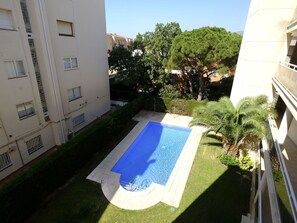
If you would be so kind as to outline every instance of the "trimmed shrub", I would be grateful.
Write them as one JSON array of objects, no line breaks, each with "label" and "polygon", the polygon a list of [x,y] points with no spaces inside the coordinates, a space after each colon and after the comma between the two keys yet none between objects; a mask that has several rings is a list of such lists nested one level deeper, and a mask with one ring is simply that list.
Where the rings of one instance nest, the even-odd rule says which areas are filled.
[{"label": "trimmed shrub", "polygon": [[238,158],[235,157],[224,153],[225,154],[220,155],[219,158],[222,164],[223,164],[227,166],[238,167],[242,170],[251,170],[253,167],[253,163],[249,156],[242,156]]},{"label": "trimmed shrub", "polygon": [[232,166],[236,167],[237,166],[238,168],[239,164],[239,160],[232,156],[224,153],[225,154],[221,154],[219,157],[221,163],[227,166]]},{"label": "trimmed shrub", "polygon": [[123,129],[133,116],[139,112],[143,107],[144,98],[140,97],[131,102],[107,116],[98,120],[92,125],[74,138],[61,146],[51,153],[43,157],[37,162],[25,171],[21,173],[15,178],[3,184],[0,189],[0,198],[1,202],[0,209],[1,223],[15,222],[23,222],[27,217],[31,216],[45,198],[59,187],[66,183],[71,177],[75,175],[80,168],[90,160],[93,155],[101,150],[113,136]]},{"label": "trimmed shrub", "polygon": [[253,168],[253,163],[250,157],[248,156],[242,156],[240,157],[239,158],[239,164],[240,162],[239,167],[243,170],[249,170]]}]

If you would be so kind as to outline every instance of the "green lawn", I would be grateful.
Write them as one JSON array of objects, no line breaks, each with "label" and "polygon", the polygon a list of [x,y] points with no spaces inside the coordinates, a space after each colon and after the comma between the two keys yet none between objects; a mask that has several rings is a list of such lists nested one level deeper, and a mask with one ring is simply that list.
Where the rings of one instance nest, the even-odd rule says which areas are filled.
[{"label": "green lawn", "polygon": [[102,193],[100,185],[85,179],[86,177],[129,131],[133,127],[134,123],[130,124],[123,133],[113,139],[115,140],[107,146],[105,154],[97,154],[80,172],[80,173],[50,197],[47,200],[40,209],[28,222],[33,223],[65,223],[86,222],[90,223],[103,222],[121,223],[128,222],[147,222],[151,223],[166,222],[175,222],[220,223],[239,223],[242,215],[248,213],[249,199],[249,190],[250,182],[234,171],[229,169],[220,163],[217,157],[221,152],[221,144],[214,139],[206,137],[203,138],[198,149],[195,159],[179,208],[175,209],[162,203],[148,209],[139,211],[129,211],[120,209],[109,203]]}]

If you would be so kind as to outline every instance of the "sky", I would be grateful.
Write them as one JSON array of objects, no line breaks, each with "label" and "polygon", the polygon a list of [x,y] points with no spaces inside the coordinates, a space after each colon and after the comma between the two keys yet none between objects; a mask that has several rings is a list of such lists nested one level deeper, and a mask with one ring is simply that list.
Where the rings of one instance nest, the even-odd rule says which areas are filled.
[{"label": "sky", "polygon": [[188,31],[205,26],[213,26],[222,27],[229,31],[234,32],[243,31],[245,24],[250,4],[250,0],[105,0],[107,33],[115,33],[126,37],[135,38],[138,33],[143,34],[148,31],[154,31],[156,23],[161,23],[165,24],[169,22],[177,22],[180,24],[182,31],[188,30]]}]

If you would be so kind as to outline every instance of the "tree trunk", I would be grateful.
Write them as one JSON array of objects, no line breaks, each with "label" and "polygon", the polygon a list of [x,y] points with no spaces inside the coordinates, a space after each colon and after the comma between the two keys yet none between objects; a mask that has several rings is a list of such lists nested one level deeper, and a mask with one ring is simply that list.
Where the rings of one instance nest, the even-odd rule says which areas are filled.
[{"label": "tree trunk", "polygon": [[193,97],[193,86],[192,82],[190,78],[188,78],[189,88],[190,93]]},{"label": "tree trunk", "polygon": [[203,74],[201,74],[199,78],[199,85],[198,96],[197,101],[201,101],[203,99],[205,87],[204,85]]},{"label": "tree trunk", "polygon": [[239,148],[235,145],[231,144],[228,144],[224,145],[224,148],[227,154],[232,156],[237,157],[239,154]]}]

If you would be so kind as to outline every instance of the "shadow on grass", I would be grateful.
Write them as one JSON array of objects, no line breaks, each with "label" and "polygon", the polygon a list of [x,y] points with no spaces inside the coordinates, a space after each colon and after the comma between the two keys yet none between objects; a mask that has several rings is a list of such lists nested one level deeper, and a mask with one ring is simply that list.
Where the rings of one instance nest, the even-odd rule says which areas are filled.
[{"label": "shadow on grass", "polygon": [[214,223],[233,223],[231,222],[237,223],[241,221],[241,215],[248,213],[249,204],[250,186],[250,181],[237,172],[230,168],[222,175],[202,194],[180,215],[175,219],[174,223],[185,222]]}]

